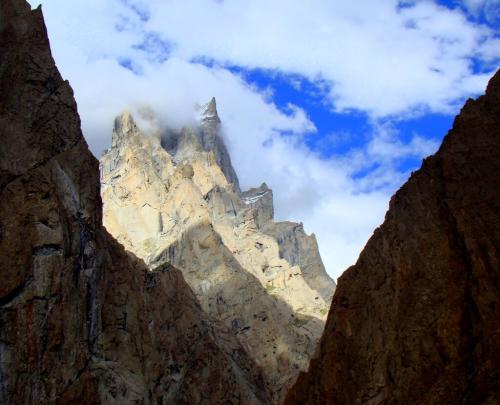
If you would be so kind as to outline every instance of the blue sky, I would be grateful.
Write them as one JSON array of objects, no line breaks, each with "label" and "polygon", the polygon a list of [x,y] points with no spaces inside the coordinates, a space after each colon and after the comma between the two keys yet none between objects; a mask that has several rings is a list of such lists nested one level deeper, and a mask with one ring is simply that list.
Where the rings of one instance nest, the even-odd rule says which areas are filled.
[{"label": "blue sky", "polygon": [[223,134],[243,187],[253,187],[264,181],[274,189],[276,218],[303,222],[307,231],[317,235],[321,253],[328,271],[335,278],[355,260],[374,228],[382,222],[390,196],[421,163],[422,158],[435,152],[464,101],[483,92],[488,79],[500,65],[500,0],[433,1],[429,0],[342,1],[338,0],[256,0],[249,2],[234,0],[123,0],[72,2],[64,0],[31,0],[32,5],[42,4],[54,56],[63,76],[69,80],[75,92],[85,136],[96,157],[110,144],[112,119],[124,108],[139,110],[144,107],[153,109],[162,125],[179,127],[197,120],[197,106],[216,96],[223,125]]},{"label": "blue sky", "polygon": [[[295,75],[291,77],[257,69],[253,70],[247,70],[236,67],[229,67],[230,70],[242,75],[247,82],[258,87],[263,91],[272,91],[272,101],[286,114],[288,110],[287,105],[291,103],[304,109],[317,129],[317,133],[307,137],[305,141],[308,147],[326,159],[339,155],[343,155],[356,148],[361,148],[367,141],[367,136],[370,132],[370,117],[361,111],[353,111],[340,113],[333,111],[329,105],[324,103],[321,89],[306,79]],[[414,133],[423,134],[427,138],[440,142],[452,125],[454,117],[454,113],[447,114],[430,112],[410,118],[391,121],[403,141],[408,142]],[[412,156],[402,161],[399,168],[403,171],[411,171],[420,165],[422,159]]]}]

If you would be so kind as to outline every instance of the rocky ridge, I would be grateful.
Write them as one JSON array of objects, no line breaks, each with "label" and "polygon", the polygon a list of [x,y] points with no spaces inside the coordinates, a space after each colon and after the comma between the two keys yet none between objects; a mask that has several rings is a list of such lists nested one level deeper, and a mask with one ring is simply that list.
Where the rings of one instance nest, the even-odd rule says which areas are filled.
[{"label": "rocky ridge", "polygon": [[166,263],[171,263],[182,271],[185,279],[197,296],[204,310],[227,325],[263,371],[265,381],[276,402],[280,401],[300,370],[305,370],[318,342],[335,285],[325,272],[314,235],[306,235],[301,224],[273,222],[273,192],[264,184],[258,188],[241,192],[219,130],[220,123],[214,98],[204,109],[198,126],[185,128],[178,132],[167,131],[163,136],[145,135],[128,111],[116,118],[112,139],[112,147],[101,156],[101,179],[105,226],[126,248],[142,259],[153,269]]},{"label": "rocky ridge", "polygon": [[393,197],[383,225],[375,231],[356,263],[340,277],[318,354],[312,361],[308,372],[301,375],[286,399],[288,404],[453,404],[492,405],[498,403],[500,396],[500,183],[500,70],[489,82],[485,95],[475,100],[468,100],[437,153],[423,161],[423,165]]},{"label": "rocky ridge", "polygon": [[61,77],[52,58],[41,9],[32,10],[24,0],[3,0],[0,9],[0,133],[2,144],[0,151],[0,249],[2,282],[0,286],[0,404],[75,404],[174,403],[179,404],[212,403],[257,404],[271,402],[259,370],[230,329],[207,315],[178,270],[166,264],[151,272],[142,260],[125,251],[103,228],[98,162],[91,154],[81,133],[79,117],[71,88]]}]

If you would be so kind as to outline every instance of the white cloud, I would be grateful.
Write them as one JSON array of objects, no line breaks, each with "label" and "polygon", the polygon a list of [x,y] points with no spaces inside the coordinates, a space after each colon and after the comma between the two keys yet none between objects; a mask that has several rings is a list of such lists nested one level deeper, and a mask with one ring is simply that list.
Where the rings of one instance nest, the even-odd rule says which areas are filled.
[{"label": "white cloud", "polygon": [[[496,63],[500,57],[500,38],[496,38],[481,45],[481,47],[477,50],[483,60],[488,63],[489,62],[493,63],[492,64],[494,68]],[[500,8],[499,13],[500,15]]]},{"label": "white cloud", "polygon": [[[382,221],[390,195],[404,180],[406,174],[398,171],[397,162],[409,157],[419,158],[435,150],[437,144],[416,133],[406,144],[389,124],[380,124],[378,116],[411,115],[418,111],[450,111],[461,98],[482,91],[488,75],[472,73],[470,57],[478,55],[493,63],[497,57],[490,29],[468,22],[460,11],[443,8],[427,0],[400,7],[396,1],[377,2],[362,0],[355,3],[312,0],[308,2],[255,0],[251,2],[195,0],[143,1],[123,0],[72,2],[64,0],[43,0],[43,7],[54,56],[63,75],[74,88],[85,135],[96,156],[110,143],[112,119],[123,109],[150,106],[170,125],[179,126],[193,119],[193,106],[215,95],[233,162],[244,187],[256,186],[265,180],[274,190],[277,218],[304,222],[307,231],[316,233],[327,269],[335,277],[354,261],[374,228]],[[243,78],[224,67],[226,63],[246,68],[261,68],[287,75],[299,90],[302,76],[319,84],[327,104],[338,111],[361,110],[372,116],[372,133],[366,134],[367,144],[345,155],[324,160],[308,149],[301,140],[304,134],[316,131],[305,110],[291,104],[285,112],[273,105],[273,89],[260,90],[245,82]],[[193,62],[201,59],[214,61],[211,65]],[[133,65],[136,75],[119,63]]]},{"label": "white cloud", "polygon": [[[145,57],[140,50],[131,48],[132,44],[140,44],[147,32],[169,41],[169,53],[183,60],[207,57],[225,63],[252,68],[263,68],[299,74],[313,81],[320,79],[330,85],[330,101],[336,110],[360,109],[376,116],[399,114],[417,108],[429,108],[433,111],[450,112],[457,108],[457,101],[482,91],[491,72],[476,75],[472,69],[471,58],[475,56],[498,60],[498,52],[494,52],[496,40],[492,29],[468,21],[460,9],[450,9],[425,0],[400,2],[396,0],[359,0],[355,2],[312,0],[305,5],[300,0],[255,0],[251,2],[201,0],[137,0],[97,2],[66,2],[59,0],[45,0],[44,5],[52,15],[53,25],[61,25],[68,41],[83,49],[87,58],[118,57],[140,60]],[[468,0],[464,3],[469,10],[489,9],[499,4],[498,0]],[[81,15],[91,16],[91,22],[87,18],[82,30],[68,29],[83,25]],[[140,18],[145,14],[150,17],[147,22]],[[141,11],[139,16],[128,4]]]},{"label": "white cloud", "polygon": [[308,2],[284,0],[277,1],[257,0],[246,2],[243,10],[241,1],[220,2],[187,0],[177,1],[165,1],[153,0],[142,5],[150,10],[151,18],[145,25],[147,29],[158,32],[175,43],[174,53],[187,60],[206,55],[217,60],[251,68],[260,67],[301,74],[313,81],[319,77],[331,84],[330,100],[337,110],[359,109],[377,116],[396,114],[424,105],[435,111],[449,111],[456,108],[456,100],[483,90],[488,75],[474,75],[470,60],[480,45],[491,40],[493,35],[490,29],[469,22],[459,9],[451,10],[429,1],[409,2],[403,7],[395,0],[378,1],[360,0],[353,2],[312,0]]}]

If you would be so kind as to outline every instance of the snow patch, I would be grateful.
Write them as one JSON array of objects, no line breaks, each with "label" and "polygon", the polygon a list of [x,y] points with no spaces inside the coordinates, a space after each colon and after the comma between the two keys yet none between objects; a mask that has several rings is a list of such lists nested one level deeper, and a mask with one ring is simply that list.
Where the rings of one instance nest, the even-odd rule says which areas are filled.
[{"label": "snow patch", "polygon": [[268,194],[269,190],[266,191],[262,192],[261,192],[256,195],[251,197],[247,197],[243,198],[243,202],[247,205],[253,204],[255,203],[267,194]]}]

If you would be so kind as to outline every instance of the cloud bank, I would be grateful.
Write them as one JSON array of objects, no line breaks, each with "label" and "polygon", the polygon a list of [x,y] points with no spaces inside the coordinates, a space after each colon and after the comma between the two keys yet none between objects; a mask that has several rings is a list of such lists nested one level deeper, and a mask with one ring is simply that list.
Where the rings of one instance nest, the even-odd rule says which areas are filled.
[{"label": "cloud bank", "polygon": [[[399,166],[407,158],[419,159],[436,150],[437,142],[420,133],[400,135],[393,123],[418,115],[432,112],[454,113],[465,98],[482,92],[500,57],[499,39],[494,29],[473,17],[486,10],[485,1],[469,1],[451,8],[429,1],[329,1],[255,0],[251,2],[195,0],[123,0],[72,2],[61,0],[42,0],[42,4],[55,59],[64,77],[70,80],[79,106],[84,134],[97,157],[110,142],[113,117],[126,108],[140,109],[145,106],[153,108],[165,124],[178,127],[194,120],[194,106],[216,96],[228,147],[243,187],[256,186],[265,180],[274,190],[277,219],[302,220],[307,231],[316,233],[327,270],[335,278],[354,261],[373,230],[382,220],[390,196],[409,174]],[[278,73],[286,76],[297,90],[306,82],[312,85],[324,108],[341,114],[362,113],[369,124],[364,144],[354,146],[345,153],[325,158],[319,149],[307,147],[306,136],[326,141],[328,135],[319,133],[304,107],[292,104],[277,106],[272,89],[264,89],[247,82],[239,71],[259,69],[271,75]],[[355,136],[347,131],[343,137]]]}]

